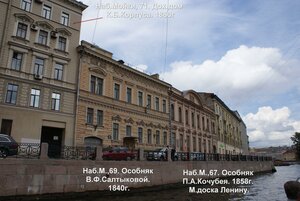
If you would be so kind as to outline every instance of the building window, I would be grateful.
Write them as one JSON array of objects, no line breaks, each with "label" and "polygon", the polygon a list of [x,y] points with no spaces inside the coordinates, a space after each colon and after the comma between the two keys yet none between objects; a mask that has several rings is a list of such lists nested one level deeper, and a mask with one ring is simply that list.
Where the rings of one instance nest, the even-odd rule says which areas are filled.
[{"label": "building window", "polygon": [[163,100],[162,105],[164,114],[165,113],[167,112],[166,105],[166,100]]},{"label": "building window", "polygon": [[126,137],[130,137],[131,136],[132,128],[130,125],[127,125],[126,128]]},{"label": "building window", "polygon": [[87,124],[88,124],[92,125],[93,123],[94,109],[92,108],[88,108],[87,111],[87,119],[86,120]]},{"label": "building window", "polygon": [[175,113],[174,108],[174,104],[171,104],[171,120],[173,120],[174,122],[175,118],[175,114],[174,111]]},{"label": "building window", "polygon": [[209,122],[209,119],[207,119],[206,130],[209,131],[210,131],[209,124],[210,126]]},{"label": "building window", "polygon": [[104,79],[100,78],[94,76],[91,76],[90,87],[90,92],[98,95],[103,95],[103,80]]},{"label": "building window", "polygon": [[184,135],[180,134],[179,143],[179,147],[180,151],[183,151],[183,144],[184,144],[183,140],[183,136]]},{"label": "building window", "polygon": [[112,139],[114,140],[118,140],[119,138],[119,124],[115,123],[113,123],[113,130]]},{"label": "building window", "polygon": [[200,117],[201,116],[197,115],[197,128],[200,129]]},{"label": "building window", "polygon": [[151,144],[152,142],[152,133],[151,129],[148,129],[147,132],[147,140],[148,144]]},{"label": "building window", "polygon": [[10,84],[8,84],[7,87],[6,99],[6,103],[15,104],[16,104],[17,94],[18,89],[18,85]]},{"label": "building window", "polygon": [[179,116],[179,122],[182,123],[182,110],[180,106],[178,110]]},{"label": "building window", "polygon": [[187,109],[185,113],[186,125],[189,125],[189,119],[188,115],[188,111]]},{"label": "building window", "polygon": [[55,66],[54,79],[58,80],[62,80],[63,76],[63,68],[64,66],[62,64],[56,63]]},{"label": "building window", "polygon": [[35,59],[35,63],[34,74],[37,75],[42,75],[43,73],[44,63],[44,59],[36,57],[38,58]]},{"label": "building window", "polygon": [[151,95],[147,95],[147,108],[150,109],[151,109],[151,103],[152,105],[151,100],[152,99]]},{"label": "building window", "polygon": [[167,132],[163,132],[163,144],[166,145],[167,145]]},{"label": "building window", "polygon": [[198,138],[198,146],[199,152],[202,152],[202,147],[201,149],[202,145],[201,142],[202,144],[201,139],[202,138]]},{"label": "building window", "polygon": [[196,137],[193,137],[193,152],[196,152]]},{"label": "building window", "polygon": [[138,139],[139,143],[143,143],[143,128],[139,127],[138,130]]},{"label": "building window", "polygon": [[62,51],[66,51],[66,49],[67,39],[64,37],[59,36],[58,41],[58,49]]},{"label": "building window", "polygon": [[192,127],[195,127],[195,123],[194,114],[192,111],[191,115]]},{"label": "building window", "polygon": [[62,12],[61,20],[61,24],[65,25],[66,26],[70,25],[69,24],[69,14],[68,14],[64,12]]},{"label": "building window", "polygon": [[159,98],[157,96],[155,99],[155,108],[158,112],[159,110]]},{"label": "building window", "polygon": [[170,138],[170,144],[173,146],[175,146],[176,140],[176,134],[173,132],[172,131]]},{"label": "building window", "polygon": [[143,92],[139,91],[138,92],[138,104],[139,106],[143,106]]},{"label": "building window", "polygon": [[38,39],[38,43],[40,44],[47,45],[48,36],[48,32],[46,31],[40,30]]},{"label": "building window", "polygon": [[52,102],[51,109],[54,110],[59,111],[60,109],[60,96],[62,96],[58,93],[54,93],[53,91],[52,96]]},{"label": "building window", "polygon": [[103,111],[101,110],[97,110],[97,126],[103,126]]},{"label": "building window", "polygon": [[18,52],[16,52],[14,51],[13,53],[11,65],[11,69],[17,70],[20,71],[22,63],[23,54]]},{"label": "building window", "polygon": [[130,103],[131,103],[132,99],[132,89],[128,87],[127,88],[127,102]]},{"label": "building window", "polygon": [[26,38],[28,25],[27,25],[23,23],[18,23],[18,25],[16,35],[18,37],[26,39],[24,38]]},{"label": "building window", "polygon": [[114,86],[114,99],[119,100],[120,96],[120,85],[115,83]]},{"label": "building window", "polygon": [[160,131],[157,130],[156,133],[156,138],[155,136],[156,140],[156,144],[159,145],[160,143]]},{"label": "building window", "polygon": [[187,136],[186,138],[187,144],[187,149],[189,153],[191,150],[190,136]]},{"label": "building window", "polygon": [[42,16],[47,19],[50,19],[51,17],[51,7],[46,5],[43,5]]},{"label": "building window", "polygon": [[202,130],[205,130],[205,120],[203,115],[202,118]]},{"label": "building window", "polygon": [[31,9],[31,2],[32,4],[31,0],[22,0],[21,5],[21,9],[22,9],[29,12]]},{"label": "building window", "polygon": [[31,89],[31,96],[30,105],[31,107],[35,107],[38,108],[39,106],[40,94],[40,90],[36,89]]}]

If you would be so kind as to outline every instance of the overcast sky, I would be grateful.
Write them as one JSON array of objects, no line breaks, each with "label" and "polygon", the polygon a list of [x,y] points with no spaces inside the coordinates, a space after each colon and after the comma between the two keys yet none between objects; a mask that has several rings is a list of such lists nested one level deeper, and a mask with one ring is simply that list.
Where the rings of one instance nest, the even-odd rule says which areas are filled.
[{"label": "overcast sky", "polygon": [[[169,0],[169,10],[167,10],[168,0],[143,0],[139,1],[129,0],[83,0],[81,1],[90,6],[84,11],[83,20],[101,17],[102,19],[82,23],[81,39],[91,42],[113,53],[115,58],[121,59],[135,67],[148,73],[160,73],[161,78],[181,90],[193,89],[197,91],[214,92],[233,110],[238,110],[247,125],[250,142],[250,146],[255,147],[287,145],[291,145],[290,137],[296,131],[300,131],[300,14],[300,0],[253,0],[249,1],[235,0],[202,0],[198,1],[186,0]],[[169,16],[168,21],[165,16]]]}]

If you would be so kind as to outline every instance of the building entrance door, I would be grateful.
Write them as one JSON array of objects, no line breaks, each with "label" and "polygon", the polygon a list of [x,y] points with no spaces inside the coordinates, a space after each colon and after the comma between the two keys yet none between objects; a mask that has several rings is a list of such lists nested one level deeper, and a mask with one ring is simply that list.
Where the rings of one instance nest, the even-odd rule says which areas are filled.
[{"label": "building entrance door", "polygon": [[62,155],[61,154],[62,138],[64,130],[65,129],[59,128],[49,127],[43,126],[42,129],[41,139],[41,143],[48,143],[49,146],[48,151],[48,157],[53,158],[58,158]]},{"label": "building entrance door", "polygon": [[3,119],[2,118],[1,129],[1,134],[4,134],[11,135],[11,132],[13,120]]}]

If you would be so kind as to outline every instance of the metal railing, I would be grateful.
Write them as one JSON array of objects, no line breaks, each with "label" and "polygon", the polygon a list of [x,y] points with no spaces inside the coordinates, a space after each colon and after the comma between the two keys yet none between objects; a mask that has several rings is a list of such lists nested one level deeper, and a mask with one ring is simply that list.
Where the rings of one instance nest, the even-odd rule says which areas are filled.
[{"label": "metal railing", "polygon": [[[239,154],[238,155],[224,154],[203,153],[201,153],[203,152],[176,152],[175,156],[176,160],[183,161],[272,161],[272,157],[262,156],[243,155]],[[144,155],[145,159],[150,160],[162,160],[158,157],[153,158],[153,155],[158,155],[158,153],[149,151],[145,152],[144,151]],[[151,154],[150,156],[149,158],[149,154]]]},{"label": "metal railing", "polygon": [[39,143],[18,143],[18,151],[16,155],[14,156],[17,158],[23,158],[38,159],[40,155],[40,153],[41,147]]},{"label": "metal railing", "polygon": [[[172,160],[179,161],[272,161],[272,157],[266,156],[240,155],[242,154],[235,155],[227,154],[219,154],[196,152],[177,152],[171,156]],[[48,157],[55,159],[78,160],[95,160],[97,151],[95,147],[85,147],[63,146],[58,146],[50,145],[48,148]],[[35,159],[39,159],[41,154],[41,144],[37,143],[18,143],[18,147],[17,154],[9,157],[22,158]],[[145,160],[151,160],[168,161],[168,156],[167,152],[162,153],[158,151],[144,151],[143,154]]]}]

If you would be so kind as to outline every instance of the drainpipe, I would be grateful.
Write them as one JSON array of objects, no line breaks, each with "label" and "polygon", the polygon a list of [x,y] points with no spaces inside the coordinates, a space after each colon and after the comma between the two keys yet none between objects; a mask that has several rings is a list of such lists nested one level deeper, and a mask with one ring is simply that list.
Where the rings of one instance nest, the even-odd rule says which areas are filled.
[{"label": "drainpipe", "polygon": [[172,85],[169,89],[168,93],[169,97],[168,95],[169,103],[169,127],[170,141],[170,145],[171,147],[172,135],[172,120],[171,105],[171,97],[173,92],[172,91]]},{"label": "drainpipe", "polygon": [[84,52],[84,47],[81,46],[79,52],[78,66],[77,77],[77,87],[75,108],[75,116],[74,133],[74,143],[73,141],[74,146],[76,146],[76,142],[77,132],[76,127],[77,129],[78,117],[78,107],[79,103],[80,89],[80,81],[82,66],[82,60]]},{"label": "drainpipe", "polygon": [[6,11],[6,15],[4,25],[3,34],[1,39],[0,48],[0,55],[1,61],[4,61],[4,57],[3,59],[2,55],[4,47],[3,46],[4,42],[7,37],[6,37],[8,33],[4,30],[8,30],[9,24],[10,23],[8,23],[11,16],[11,12],[12,2],[13,1],[9,0],[8,6]]}]

